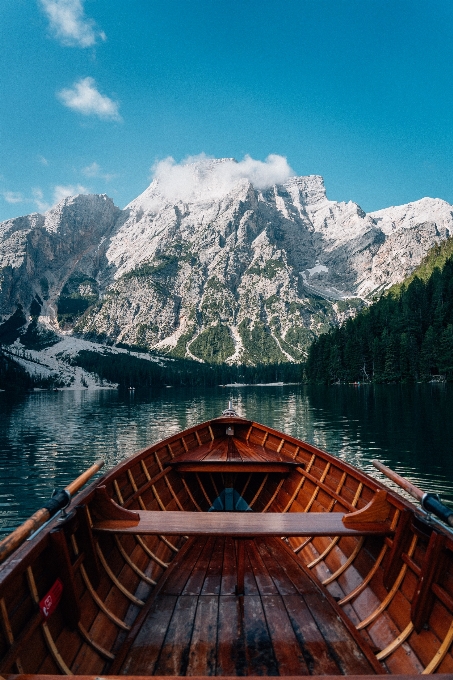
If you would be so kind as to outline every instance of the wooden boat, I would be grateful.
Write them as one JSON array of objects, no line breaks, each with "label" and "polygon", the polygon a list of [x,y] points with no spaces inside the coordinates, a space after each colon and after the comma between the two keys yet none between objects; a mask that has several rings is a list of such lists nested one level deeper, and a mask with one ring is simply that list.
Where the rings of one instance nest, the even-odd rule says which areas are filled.
[{"label": "wooden boat", "polygon": [[[9,554],[0,566],[0,675],[6,678],[41,678],[59,675],[92,676],[239,676],[278,675],[371,676],[388,674],[408,678],[423,674],[453,676],[453,536],[450,529],[387,487],[344,462],[307,443],[227,411],[222,416],[179,433],[132,456],[90,484],[74,498],[66,512],[57,514],[43,529]],[[11,538],[1,545],[11,552]]]}]

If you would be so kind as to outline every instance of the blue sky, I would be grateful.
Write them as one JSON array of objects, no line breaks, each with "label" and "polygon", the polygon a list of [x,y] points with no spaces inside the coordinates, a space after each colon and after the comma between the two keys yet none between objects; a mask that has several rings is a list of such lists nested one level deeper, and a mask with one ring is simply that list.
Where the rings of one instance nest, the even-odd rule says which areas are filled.
[{"label": "blue sky", "polygon": [[450,0],[222,0],[2,0],[0,10],[0,220],[47,209],[64,195],[81,192],[108,193],[121,208],[145,189],[151,180],[153,164],[171,155],[177,162],[201,153],[216,157],[265,159],[270,153],[284,155],[295,174],[323,174],[330,199],[357,201],[366,212],[431,196],[453,202],[453,4]]}]

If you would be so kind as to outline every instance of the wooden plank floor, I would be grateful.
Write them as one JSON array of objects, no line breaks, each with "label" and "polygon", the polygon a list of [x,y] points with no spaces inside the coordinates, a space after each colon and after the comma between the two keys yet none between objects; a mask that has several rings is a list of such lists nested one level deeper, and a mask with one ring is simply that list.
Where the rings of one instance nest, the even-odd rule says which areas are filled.
[{"label": "wooden plank floor", "polygon": [[246,540],[245,596],[235,596],[236,566],[233,539],[226,537],[193,538],[180,564],[176,564],[155,599],[124,661],[120,673],[124,675],[310,675],[353,675],[372,674],[374,669],[331,605],[322,596],[312,581],[293,559],[279,538]]}]

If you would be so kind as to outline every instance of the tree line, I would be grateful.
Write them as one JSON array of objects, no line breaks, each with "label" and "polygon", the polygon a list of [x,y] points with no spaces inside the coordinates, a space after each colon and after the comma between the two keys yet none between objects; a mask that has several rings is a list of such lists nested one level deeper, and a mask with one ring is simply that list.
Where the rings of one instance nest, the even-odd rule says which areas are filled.
[{"label": "tree line", "polygon": [[176,386],[212,386],[235,383],[301,382],[301,365],[288,363],[272,364],[260,364],[255,366],[200,363],[196,361],[184,359],[167,359],[155,360],[143,359],[125,353],[117,354],[103,354],[96,352],[83,350],[72,359],[72,363],[98,375],[101,379],[111,382],[118,383],[120,387],[162,387],[167,385]]},{"label": "tree line", "polygon": [[428,255],[420,266],[418,273],[412,274],[408,282],[395,287],[368,308],[359,313],[355,318],[321,336],[311,345],[305,367],[307,381],[328,384],[339,382],[370,382],[385,383],[442,380],[453,381],[453,256],[445,257],[445,251],[451,252],[452,239],[448,239],[442,246],[436,246]]}]

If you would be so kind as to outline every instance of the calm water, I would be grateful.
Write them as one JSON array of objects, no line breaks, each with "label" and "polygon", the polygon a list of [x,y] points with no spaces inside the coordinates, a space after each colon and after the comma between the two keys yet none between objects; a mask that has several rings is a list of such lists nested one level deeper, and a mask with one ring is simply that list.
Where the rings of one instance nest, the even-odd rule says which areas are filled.
[{"label": "calm water", "polygon": [[221,388],[194,391],[172,389],[132,394],[113,391],[37,392],[17,399],[0,392],[0,534],[6,534],[41,506],[41,501],[50,497],[53,488],[65,486],[96,460],[104,457],[107,469],[125,457],[150,444],[197,423],[219,415],[231,397],[238,413],[306,440],[381,478],[369,461],[378,458],[424,489],[439,492],[444,500],[453,503],[453,386],[430,385],[396,386],[336,386],[327,388],[307,386]]}]

